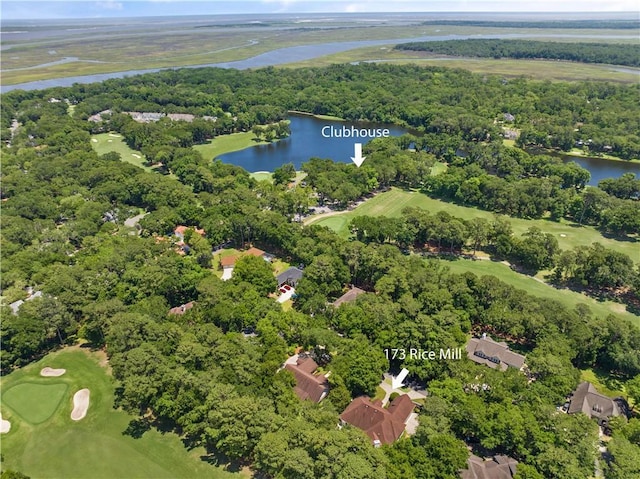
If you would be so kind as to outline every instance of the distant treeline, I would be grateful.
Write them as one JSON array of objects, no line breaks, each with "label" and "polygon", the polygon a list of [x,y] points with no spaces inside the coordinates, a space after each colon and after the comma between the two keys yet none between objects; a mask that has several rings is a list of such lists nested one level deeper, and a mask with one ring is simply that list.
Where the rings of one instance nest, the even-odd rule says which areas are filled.
[{"label": "distant treeline", "polygon": [[523,28],[546,28],[579,29],[635,29],[640,28],[640,22],[636,20],[577,20],[555,21],[488,21],[466,20],[434,20],[422,22],[422,25],[472,26],[479,27]]},{"label": "distant treeline", "polygon": [[395,48],[399,50],[407,50],[422,51],[447,55],[474,57],[530,59],[546,59],[572,61],[587,63],[604,63],[631,66],[640,66],[640,57],[635,46],[626,44],[575,43],[546,42],[522,40],[473,39],[469,40],[456,40],[399,44]]}]

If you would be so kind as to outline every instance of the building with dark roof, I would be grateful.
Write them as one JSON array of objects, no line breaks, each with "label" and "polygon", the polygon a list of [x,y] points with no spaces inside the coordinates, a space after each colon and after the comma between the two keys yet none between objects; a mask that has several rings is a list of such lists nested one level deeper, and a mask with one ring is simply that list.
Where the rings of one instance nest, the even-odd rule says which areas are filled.
[{"label": "building with dark roof", "polygon": [[525,356],[521,355],[510,350],[505,342],[497,342],[484,334],[481,338],[471,338],[466,346],[467,355],[469,359],[477,363],[486,365],[494,369],[499,369],[503,371],[509,367],[513,367],[519,370],[523,368],[525,361]]},{"label": "building with dark roof", "polygon": [[582,413],[586,415],[590,418],[596,418],[600,425],[606,427],[610,418],[622,415],[628,415],[628,406],[623,398],[611,398],[601,394],[597,390],[590,382],[581,382],[571,396],[569,400],[568,414]]},{"label": "building with dark roof", "polygon": [[278,286],[279,288],[286,283],[293,287],[295,287],[304,274],[304,272],[298,268],[294,267],[291,267],[281,273],[277,276]]},{"label": "building with dark roof", "polygon": [[317,403],[321,401],[329,393],[329,386],[326,376],[319,374],[314,374],[318,367],[317,363],[310,357],[304,358],[297,358],[295,363],[291,362],[285,363],[285,368],[293,373],[296,381],[296,385],[294,391],[298,397],[302,400],[308,399]]},{"label": "building with dark roof", "polygon": [[400,438],[405,431],[406,423],[414,409],[415,405],[408,395],[404,394],[394,399],[386,410],[380,400],[373,402],[367,397],[358,397],[350,403],[340,416],[341,422],[349,424],[363,430],[369,436],[376,447],[385,444],[390,444]]},{"label": "building with dark roof", "polygon": [[346,302],[350,302],[355,301],[358,296],[365,293],[365,291],[361,289],[356,287],[352,287],[349,291],[336,300],[333,304],[334,307],[338,307],[342,304]]},{"label": "building with dark roof", "polygon": [[512,479],[516,473],[517,461],[507,456],[497,455],[490,459],[486,460],[472,454],[467,461],[468,467],[467,469],[460,471],[460,479]]}]

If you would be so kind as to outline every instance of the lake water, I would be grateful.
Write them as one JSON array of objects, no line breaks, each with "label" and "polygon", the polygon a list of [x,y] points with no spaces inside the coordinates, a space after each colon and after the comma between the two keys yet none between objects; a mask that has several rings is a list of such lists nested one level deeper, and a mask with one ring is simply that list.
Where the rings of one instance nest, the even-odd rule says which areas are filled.
[{"label": "lake water", "polygon": [[219,156],[220,161],[240,166],[250,172],[263,171],[271,171],[284,164],[292,162],[299,171],[302,163],[307,161],[312,157],[329,158],[337,162],[351,162],[351,158],[354,154],[354,143],[366,144],[371,138],[358,139],[350,138],[325,138],[322,134],[323,127],[332,126],[336,129],[340,129],[344,126],[349,129],[353,126],[357,129],[385,128],[389,130],[389,136],[400,136],[409,131],[393,125],[384,125],[369,123],[357,123],[323,120],[309,116],[290,115],[291,137],[269,144],[256,146]]},{"label": "lake water", "polygon": [[[344,126],[348,128],[388,128],[391,136],[400,136],[409,131],[397,126],[366,123],[357,123],[323,120],[310,116],[290,115],[291,137],[266,145],[259,145],[220,156],[220,161],[237,165],[251,172],[262,171],[272,171],[285,163],[293,163],[297,169],[312,157],[329,158],[337,162],[349,163],[354,155],[354,143],[366,144],[370,139],[338,138],[325,138],[322,134],[323,127],[328,126],[340,129]],[[604,178],[616,178],[627,172],[633,172],[640,178],[640,163],[636,162],[615,161],[598,158],[583,158],[564,155],[557,155],[564,161],[574,161],[591,173],[590,185],[595,185]]]},{"label": "lake water", "polygon": [[617,178],[621,176],[625,173],[633,173],[640,179],[640,162],[635,162],[608,160],[603,158],[585,157],[584,158],[566,155],[559,155],[564,162],[574,161],[584,168],[590,171],[591,177],[589,185],[597,186],[598,182],[606,178]]}]

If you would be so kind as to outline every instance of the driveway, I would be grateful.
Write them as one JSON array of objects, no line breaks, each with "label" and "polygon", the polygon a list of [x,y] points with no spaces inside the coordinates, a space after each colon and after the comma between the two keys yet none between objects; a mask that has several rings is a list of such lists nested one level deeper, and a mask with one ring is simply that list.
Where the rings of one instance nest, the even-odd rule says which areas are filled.
[{"label": "driveway", "polygon": [[404,387],[405,391],[403,391],[400,389],[393,389],[391,385],[391,380],[392,376],[387,373],[383,374],[385,379],[378,385],[385,391],[385,397],[382,399],[383,405],[386,405],[389,400],[391,393],[395,392],[399,394],[405,394],[406,389],[410,389],[407,393],[412,400],[426,399],[427,395],[426,390],[417,390]]},{"label": "driveway", "polygon": [[278,303],[283,303],[292,298],[292,297],[295,292],[295,288],[291,288],[290,290],[284,293],[281,293],[277,300]]},{"label": "driveway", "polygon": [[232,274],[234,269],[233,267],[228,267],[223,269],[223,273],[221,279],[224,281],[226,281],[232,278]]}]

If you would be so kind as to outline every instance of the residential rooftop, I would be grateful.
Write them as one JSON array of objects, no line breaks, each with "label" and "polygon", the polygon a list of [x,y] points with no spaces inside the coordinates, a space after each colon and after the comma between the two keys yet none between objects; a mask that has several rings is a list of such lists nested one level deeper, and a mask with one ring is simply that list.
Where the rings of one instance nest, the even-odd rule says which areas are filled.
[{"label": "residential rooftop", "polygon": [[329,390],[328,381],[325,375],[319,374],[314,374],[318,367],[317,363],[310,357],[300,358],[298,357],[294,363],[289,362],[285,363],[285,368],[294,374],[296,381],[296,385],[294,389],[297,396],[302,400],[310,400],[317,403],[321,401],[327,395]]},{"label": "residential rooftop", "polygon": [[304,272],[296,267],[290,267],[281,273],[277,277],[278,285],[280,286],[286,283],[290,284],[290,285],[295,287],[298,282],[303,276]]},{"label": "residential rooftop", "polygon": [[352,287],[349,291],[344,294],[333,303],[334,307],[338,307],[342,304],[346,302],[351,302],[355,301],[358,296],[365,293],[365,291],[361,289],[356,287]]},{"label": "residential rooftop", "polygon": [[340,416],[341,421],[352,425],[364,431],[371,439],[374,445],[390,444],[400,438],[405,431],[406,423],[414,409],[415,405],[408,395],[404,394],[394,399],[386,410],[380,400],[373,402],[367,397],[358,397],[351,402]]},{"label": "residential rooftop", "polygon": [[510,350],[505,342],[497,342],[485,335],[480,338],[471,338],[467,344],[466,349],[469,359],[477,363],[486,365],[494,369],[506,370],[509,367],[513,367],[519,370],[524,366],[525,360],[525,356],[521,355]]},{"label": "residential rooftop", "polygon": [[624,402],[619,398],[613,399],[598,392],[594,385],[588,382],[581,382],[571,396],[568,411],[568,414],[583,413],[590,418],[597,418],[599,423],[606,423],[610,418],[626,414],[626,408]]},{"label": "residential rooftop", "polygon": [[468,468],[460,472],[460,479],[512,479],[515,475],[518,462],[514,459],[503,455],[497,455],[492,458],[485,460],[472,454],[467,460]]}]

